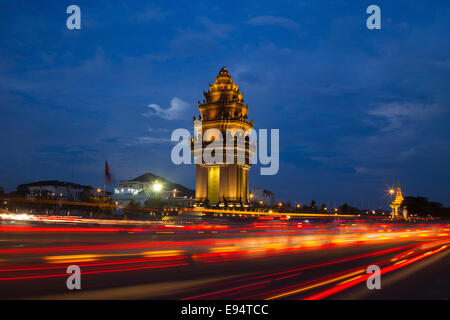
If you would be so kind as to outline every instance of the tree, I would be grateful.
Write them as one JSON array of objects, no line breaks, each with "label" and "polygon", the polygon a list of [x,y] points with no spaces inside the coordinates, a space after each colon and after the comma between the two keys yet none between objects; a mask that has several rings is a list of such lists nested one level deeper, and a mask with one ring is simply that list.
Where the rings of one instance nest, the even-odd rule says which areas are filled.
[{"label": "tree", "polygon": [[411,197],[409,196],[404,198],[401,207],[407,209],[408,215],[429,216],[427,215],[436,216],[440,216],[445,215],[446,211],[443,207],[441,203],[435,202],[431,202],[425,197],[417,196],[419,197]]},{"label": "tree", "polygon": [[161,209],[167,204],[159,198],[148,198],[144,203],[144,208],[151,209]]},{"label": "tree", "polygon": [[123,209],[124,212],[128,214],[134,214],[142,212],[139,210],[137,210],[141,207],[140,202],[134,199],[132,199],[126,207],[126,208]]},{"label": "tree", "polygon": [[0,186],[0,195],[4,195],[5,193],[4,188]]},{"label": "tree", "polygon": [[140,203],[137,200],[133,199],[129,202],[128,207],[131,209],[136,209],[140,207]]},{"label": "tree", "polygon": [[22,184],[17,186],[17,190],[12,192],[11,191],[11,195],[20,197],[24,197],[29,194],[29,191],[26,185]]},{"label": "tree", "polygon": [[346,214],[354,214],[358,213],[359,209],[355,207],[351,207],[349,204],[345,203],[339,207],[339,213]]},{"label": "tree", "polygon": [[93,196],[90,189],[83,189],[83,191],[79,193],[79,200],[82,202],[94,202]]},{"label": "tree", "polygon": [[113,213],[113,209],[111,208],[112,202],[113,204],[112,199],[103,194],[100,196],[93,196],[90,194],[80,194],[80,200],[83,202],[91,202],[96,204],[97,205],[90,208],[90,212],[97,214],[111,214]]}]

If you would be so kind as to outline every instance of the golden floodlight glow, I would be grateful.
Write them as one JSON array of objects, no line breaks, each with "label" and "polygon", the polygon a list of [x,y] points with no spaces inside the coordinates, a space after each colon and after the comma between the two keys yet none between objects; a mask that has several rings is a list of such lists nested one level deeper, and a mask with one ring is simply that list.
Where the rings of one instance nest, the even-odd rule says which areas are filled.
[{"label": "golden floodlight glow", "polygon": [[[194,145],[200,144],[199,152],[195,151],[194,155],[196,166],[196,180],[195,197],[200,200],[207,199],[210,205],[218,205],[221,200],[242,203],[241,206],[247,206],[250,199],[255,198],[249,194],[248,183],[248,174],[251,167],[250,159],[256,150],[248,142],[244,147],[237,143],[232,147],[222,146],[223,156],[231,151],[236,155],[243,153],[245,157],[244,162],[236,161],[223,163],[218,163],[216,159],[213,165],[204,161],[203,157],[197,157],[197,155],[203,155],[204,151],[210,152],[212,146],[199,141],[211,142],[218,138],[216,133],[208,133],[208,129],[215,129],[223,136],[230,132],[237,139],[243,132],[247,139],[253,129],[253,121],[248,120],[248,104],[244,103],[244,96],[238,89],[237,85],[232,79],[227,69],[222,67],[213,84],[209,85],[208,91],[203,93],[204,97],[203,102],[198,101],[199,118],[194,117],[194,127],[196,134],[193,140]],[[203,139],[198,139],[202,135]]]}]

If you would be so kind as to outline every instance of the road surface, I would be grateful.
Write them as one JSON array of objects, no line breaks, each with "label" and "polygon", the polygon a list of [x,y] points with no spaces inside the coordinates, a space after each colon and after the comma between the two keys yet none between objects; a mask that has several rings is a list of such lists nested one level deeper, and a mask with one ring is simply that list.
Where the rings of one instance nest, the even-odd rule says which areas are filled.
[{"label": "road surface", "polygon": [[[266,220],[254,219],[230,220],[220,219],[139,223],[119,221],[114,222],[39,220],[34,222],[19,218],[0,220],[0,299],[257,299],[450,299],[450,225],[429,222],[418,223],[354,220]],[[71,265],[78,265],[81,271],[81,290],[68,290],[66,283],[69,276],[66,268]],[[366,271],[373,264],[381,269],[381,289],[367,289],[367,280],[372,274]]]}]

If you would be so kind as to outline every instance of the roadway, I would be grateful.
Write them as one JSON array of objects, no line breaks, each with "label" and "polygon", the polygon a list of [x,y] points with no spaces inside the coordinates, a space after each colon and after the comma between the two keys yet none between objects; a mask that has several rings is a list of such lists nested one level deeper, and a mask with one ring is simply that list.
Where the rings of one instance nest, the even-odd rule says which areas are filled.
[{"label": "roadway", "polygon": [[[414,223],[354,220],[271,220],[249,219],[236,220],[212,219],[144,223],[122,222],[87,223],[79,222],[6,220],[0,221],[0,299],[265,299],[449,299],[450,295],[450,230],[448,225],[436,223]],[[369,290],[366,285],[367,267],[375,264],[381,268],[381,290]],[[68,265],[78,265],[81,270],[81,290],[68,290],[66,286]]]}]

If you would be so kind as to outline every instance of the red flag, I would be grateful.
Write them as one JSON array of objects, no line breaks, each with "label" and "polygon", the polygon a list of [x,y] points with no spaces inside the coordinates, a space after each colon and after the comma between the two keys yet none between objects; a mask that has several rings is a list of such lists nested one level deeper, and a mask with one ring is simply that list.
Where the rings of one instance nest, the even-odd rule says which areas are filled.
[{"label": "red flag", "polygon": [[111,184],[111,176],[109,166],[107,161],[105,161],[105,184],[107,185]]}]

